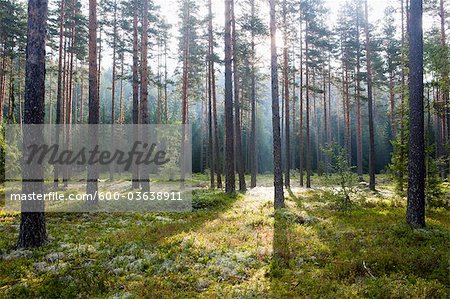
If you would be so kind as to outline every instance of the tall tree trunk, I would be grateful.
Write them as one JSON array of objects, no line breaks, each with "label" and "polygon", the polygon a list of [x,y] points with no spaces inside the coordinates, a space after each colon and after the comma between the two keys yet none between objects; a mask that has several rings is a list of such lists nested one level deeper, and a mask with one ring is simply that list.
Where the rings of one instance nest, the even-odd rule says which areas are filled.
[{"label": "tall tree trunk", "polygon": [[167,43],[167,39],[165,39],[164,42],[164,108],[165,122],[167,125],[169,121],[168,118],[168,80],[167,61],[167,55],[168,57],[167,49],[168,51]]},{"label": "tall tree trunk", "polygon": [[357,124],[357,172],[360,181],[363,181],[363,146],[362,125],[361,102],[361,95],[360,72],[361,59],[360,46],[360,21],[359,14],[360,6],[358,5],[357,19],[356,23],[357,45],[357,50],[356,56],[357,54],[356,71],[356,106],[357,114],[356,112]]},{"label": "tall tree trunk", "polygon": [[[442,90],[443,102],[445,106],[445,111],[447,130],[447,141],[450,141],[450,112],[449,89],[449,69],[448,56],[449,52],[446,40],[446,16],[444,0],[440,0],[440,10],[439,14],[440,18],[441,43],[441,45],[443,52],[443,62],[442,60],[443,66],[441,76],[442,76],[443,86]],[[450,152],[448,152],[446,157],[450,158]],[[444,169],[444,176],[446,175]]]},{"label": "tall tree trunk", "polygon": [[274,204],[275,209],[284,208],[285,206],[284,200],[283,185],[282,162],[281,153],[280,122],[279,110],[278,75],[277,50],[276,45],[276,9],[275,0],[270,0],[270,25],[271,47],[271,75],[272,97],[272,114],[273,134],[274,182],[275,195]]},{"label": "tall tree trunk", "polygon": [[345,67],[345,115],[346,119],[345,123],[346,125],[346,149],[348,164],[352,166],[352,148],[351,121],[350,113],[351,109],[350,102],[349,75],[349,71],[347,65]]},{"label": "tall tree trunk", "polygon": [[231,35],[232,19],[231,5],[233,0],[225,0],[225,117],[226,121],[225,130],[226,139],[225,158],[225,174],[226,180],[225,185],[225,191],[232,194],[235,190],[235,186],[234,145],[234,130],[233,107],[233,95],[232,72],[232,37]]},{"label": "tall tree trunk", "polygon": [[283,0],[283,15],[284,37],[284,49],[283,54],[284,64],[283,68],[284,72],[284,86],[285,120],[285,154],[286,158],[285,169],[285,174],[284,183],[286,188],[290,188],[290,168],[291,164],[290,157],[290,141],[290,99],[289,92],[290,94],[289,85],[289,72],[288,41],[287,14],[287,7],[286,0]]},{"label": "tall tree trunk", "polygon": [[[139,57],[138,50],[139,52],[138,39],[138,18],[139,0],[134,0],[133,3],[133,67],[133,80],[132,85],[133,93],[132,116],[132,120],[134,127],[134,139],[138,141],[138,135],[139,133],[137,127],[139,123]],[[133,162],[132,175],[132,189],[138,189],[140,185],[139,182],[139,168],[137,164]]]},{"label": "tall tree trunk", "polygon": [[307,188],[311,188],[311,144],[310,121],[310,94],[309,87],[310,89],[309,82],[309,44],[308,40],[309,36],[309,27],[308,21],[306,21],[305,28],[305,54],[306,76],[306,108],[306,137],[307,141],[306,152],[306,170],[307,174],[306,185]]},{"label": "tall tree trunk", "polygon": [[[256,139],[257,132],[256,129],[256,120],[257,122],[256,107],[257,103],[256,102],[256,73],[255,62],[256,58],[255,39],[255,35],[254,28],[252,28],[251,35],[251,127],[250,148],[250,152],[251,184],[251,188],[255,188],[257,183],[257,167],[258,159],[256,151],[257,150]],[[251,13],[253,19],[255,16],[255,0],[251,0]]]},{"label": "tall tree trunk", "polygon": [[408,224],[412,227],[425,227],[425,170],[424,123],[423,86],[423,49],[422,4],[422,0],[411,0],[411,8],[410,13],[411,21],[409,25],[409,43],[410,41],[409,52],[410,81],[409,85],[410,93],[409,131],[410,129],[409,146],[409,173],[407,211],[406,217]]},{"label": "tall tree trunk", "polygon": [[212,17],[212,1],[210,0],[208,2],[208,12],[209,10],[208,19],[208,68],[207,66],[208,74],[207,73],[208,81],[208,122],[209,142],[210,162],[210,173],[211,183],[210,181],[211,188],[215,188],[214,173],[216,170],[216,163],[219,158],[216,154],[214,147],[213,124],[213,111],[212,107],[213,95],[213,81],[212,79],[214,70],[213,69],[213,55],[214,45],[213,40]]},{"label": "tall tree trunk", "polygon": [[235,118],[235,142],[236,166],[239,178],[239,191],[245,191],[246,189],[244,161],[242,151],[242,145],[241,122],[241,116],[239,90],[239,67],[237,41],[236,22],[234,8],[234,0],[231,0],[231,7],[232,29],[232,50],[233,54],[232,58],[233,62],[234,84],[234,96]]},{"label": "tall tree trunk", "polygon": [[119,105],[119,124],[123,124],[124,120],[123,105],[123,96],[124,88],[123,84],[124,72],[124,54],[122,51],[121,58],[121,65],[120,84]]},{"label": "tall tree trunk", "polygon": [[[4,95],[5,88],[6,70],[6,54],[4,54],[4,55],[2,58],[2,65],[0,75],[0,125],[3,121],[3,117]],[[5,46],[3,46],[3,53],[5,53]]]},{"label": "tall tree trunk", "polygon": [[[26,78],[25,107],[24,122],[28,125],[44,123],[45,103],[45,45],[48,2],[45,0],[28,0],[28,22],[26,56]],[[22,203],[22,209],[19,236],[17,244],[18,247],[36,247],[44,245],[47,239],[46,227],[44,209],[44,201],[28,201]],[[43,179],[44,171],[42,165],[35,164],[29,165],[25,163],[22,170],[22,194],[44,194],[44,189]],[[44,138],[42,130],[31,129],[26,127],[23,137],[23,148],[25,152],[30,151],[27,146],[33,144],[41,144]]]},{"label": "tall tree trunk", "polygon": [[[97,58],[97,4],[96,0],[89,0],[89,125],[89,137],[91,146],[98,143],[98,127],[95,125],[99,124],[99,113],[100,108],[98,87],[99,83],[98,79]],[[88,165],[88,174],[87,189],[86,193],[94,196],[98,191],[98,183],[99,171],[98,164]]]},{"label": "tall tree trunk", "polygon": [[[112,48],[113,46],[112,67],[112,75],[111,98],[111,148],[114,148],[114,137],[115,113],[115,109],[116,87],[116,56],[117,50],[116,52],[117,36],[117,1],[115,0],[113,4],[113,43]],[[112,184],[115,170],[114,163],[109,164],[110,180],[110,184]]]},{"label": "tall tree trunk", "polygon": [[[61,113],[62,108],[63,86],[62,88],[63,81],[62,83],[63,58],[64,24],[64,20],[65,0],[61,0],[60,28],[59,35],[59,41],[58,72],[57,92],[56,107],[56,118],[55,122],[56,126],[55,131],[55,144],[59,144],[60,136]],[[59,168],[56,164],[54,167],[54,187],[57,188],[59,184]]]},{"label": "tall tree trunk", "polygon": [[[148,0],[144,0],[143,3],[142,25],[141,54],[142,55],[141,60],[142,61],[141,68],[141,98],[140,107],[142,130],[142,142],[147,142],[148,138],[148,131],[146,127],[149,123],[148,114],[148,15],[149,5]],[[141,187],[144,192],[150,191],[149,169],[144,165],[141,170],[140,177]]]},{"label": "tall tree trunk", "polygon": [[303,39],[302,20],[300,20],[300,32],[299,30],[300,38],[300,77],[299,90],[300,94],[299,99],[300,104],[299,105],[300,126],[299,137],[299,166],[300,186],[303,187],[304,185],[304,168],[303,164],[304,160],[304,143],[303,126],[304,128],[303,119]]},{"label": "tall tree trunk", "polygon": [[[405,76],[406,78],[405,65],[405,19],[405,13],[404,0],[401,0],[401,23],[402,30],[401,35],[401,85],[401,94],[400,117],[400,143],[399,164],[401,165],[401,169],[398,173],[399,181],[399,185],[398,187],[400,192],[403,192],[404,188],[404,178],[405,174],[403,169],[403,165],[406,157],[405,148],[404,150],[405,142],[405,122],[404,118],[405,114],[405,93],[406,83]],[[410,0],[406,0],[407,2]]]},{"label": "tall tree trunk", "polygon": [[367,0],[365,0],[365,14],[366,20],[365,25],[366,45],[367,67],[367,77],[368,101],[369,135],[369,186],[370,190],[375,191],[375,173],[376,169],[375,148],[374,125],[373,107],[373,103],[372,84],[373,80],[372,75],[371,58],[370,39],[369,28],[368,11],[368,7]]}]

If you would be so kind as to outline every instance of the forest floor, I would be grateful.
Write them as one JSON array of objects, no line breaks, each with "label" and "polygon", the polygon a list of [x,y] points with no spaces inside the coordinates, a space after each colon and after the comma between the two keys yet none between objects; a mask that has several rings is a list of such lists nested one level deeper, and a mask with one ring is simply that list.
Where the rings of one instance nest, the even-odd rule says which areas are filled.
[{"label": "forest floor", "polygon": [[206,177],[199,176],[196,182],[198,189],[193,193],[195,211],[188,213],[121,213],[73,214],[55,213],[47,215],[47,225],[50,241],[45,247],[33,250],[15,250],[14,245],[17,239],[20,215],[0,211],[0,298],[85,298],[89,297],[126,298],[154,297],[161,298],[318,298],[450,298],[450,210],[432,209],[427,211],[427,229],[412,230],[405,223],[405,199],[396,197],[388,184],[379,186],[376,194],[361,187],[354,197],[351,210],[344,212],[337,208],[337,203],[325,188],[306,189],[295,187],[286,192],[286,208],[274,213],[271,176],[261,176],[258,187],[234,196],[227,196],[220,191],[208,190]]}]

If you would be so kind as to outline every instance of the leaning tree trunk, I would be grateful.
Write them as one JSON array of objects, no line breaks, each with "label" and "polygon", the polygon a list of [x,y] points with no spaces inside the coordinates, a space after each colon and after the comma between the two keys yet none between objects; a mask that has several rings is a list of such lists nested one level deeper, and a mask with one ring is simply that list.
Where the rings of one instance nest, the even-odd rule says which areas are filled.
[{"label": "leaning tree trunk", "polygon": [[409,128],[410,132],[409,143],[409,168],[408,191],[407,212],[406,216],[408,224],[412,227],[425,227],[425,194],[424,189],[425,185],[424,122],[423,83],[423,49],[422,4],[422,0],[411,0],[410,9],[411,22],[409,24],[409,32],[410,44],[409,48],[410,86],[410,97]]},{"label": "leaning tree trunk", "polygon": [[276,15],[275,0],[270,0],[270,24],[271,46],[271,75],[272,97],[272,115],[273,135],[274,181],[275,194],[274,205],[276,209],[284,208],[285,204],[284,202],[282,169],[281,146],[281,136],[279,109],[279,101],[278,70],[276,40]]},{"label": "leaning tree trunk", "polygon": [[[25,106],[24,121],[26,125],[43,124],[45,105],[44,101],[45,95],[45,45],[48,3],[47,0],[28,0],[28,22],[26,56],[26,75]],[[46,226],[43,201],[26,201],[22,203],[22,209],[19,235],[17,247],[36,247],[44,245],[47,240]],[[43,194],[44,190],[43,178],[44,170],[42,165],[24,163],[22,171],[22,194]],[[32,144],[42,144],[44,138],[42,130],[31,129],[28,125],[24,128],[23,141],[24,156],[29,151],[28,146]]]}]

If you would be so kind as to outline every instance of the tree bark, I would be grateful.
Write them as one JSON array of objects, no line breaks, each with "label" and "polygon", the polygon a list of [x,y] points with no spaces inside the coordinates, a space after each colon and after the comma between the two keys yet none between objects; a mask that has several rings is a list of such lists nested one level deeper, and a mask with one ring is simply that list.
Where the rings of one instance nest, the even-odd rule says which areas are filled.
[{"label": "tree bark", "polygon": [[374,118],[373,113],[374,113],[373,102],[373,90],[372,92],[373,84],[373,80],[371,62],[370,36],[369,31],[368,6],[367,0],[365,0],[365,16],[366,20],[365,25],[366,45],[367,67],[367,78],[368,100],[368,107],[369,129],[369,186],[370,190],[375,191],[376,184],[375,177],[376,166],[375,151],[374,122]]},{"label": "tree bark", "polygon": [[272,115],[273,135],[274,183],[275,194],[274,203],[274,209],[285,208],[283,188],[283,179],[282,168],[280,126],[279,105],[278,69],[276,41],[276,9],[275,0],[270,0],[270,25],[271,47],[271,75],[272,97]]},{"label": "tree bark", "polygon": [[236,166],[238,174],[239,180],[239,191],[245,191],[246,187],[244,161],[242,151],[242,146],[241,115],[240,101],[239,90],[239,69],[237,41],[236,22],[234,8],[234,0],[231,0],[231,7],[232,29],[232,50],[233,56],[232,58],[233,62],[234,84],[234,97],[235,119],[235,139],[236,143],[235,144]]},{"label": "tree bark", "polygon": [[[141,115],[142,135],[142,142],[146,143],[148,139],[148,131],[146,127],[149,123],[148,114],[148,13],[149,5],[148,0],[144,0],[143,3],[142,25],[141,54],[141,59],[142,63],[141,68],[141,80],[140,111]],[[150,187],[149,172],[148,167],[143,166],[141,170],[140,176],[140,180],[142,191],[146,192],[150,191]],[[185,124],[184,120],[182,124]]]},{"label": "tree bark", "polygon": [[[139,57],[138,50],[139,52],[138,41],[138,11],[139,7],[138,4],[138,0],[134,0],[133,3],[134,7],[133,8],[133,80],[132,85],[133,93],[132,116],[132,121],[134,125],[133,133],[135,140],[138,140],[138,135],[139,133],[137,127],[139,123]],[[132,189],[138,189],[140,185],[139,182],[139,168],[137,164],[133,162],[132,173]]]},{"label": "tree bark", "polygon": [[410,41],[409,52],[410,81],[409,85],[410,93],[409,131],[410,129],[409,146],[409,168],[408,191],[407,212],[406,216],[408,224],[413,228],[425,226],[425,166],[424,123],[423,86],[423,49],[422,4],[422,0],[411,0],[411,8],[410,13],[411,21],[409,25],[409,37]]},{"label": "tree bark", "polygon": [[[48,4],[47,0],[28,0],[28,22],[26,56],[26,75],[25,106],[24,121],[26,125],[44,124],[45,102],[45,45]],[[47,241],[46,227],[43,201],[29,201],[27,202],[22,202],[22,209],[19,236],[17,244],[18,247],[38,247],[44,245]],[[22,194],[44,194],[44,189],[43,179],[44,171],[42,165],[29,165],[25,163],[22,170]],[[24,151],[29,151],[28,145],[35,144],[42,144],[44,136],[42,130],[30,129],[27,125],[23,137]]]},{"label": "tree bark", "polygon": [[[97,144],[98,138],[99,110],[100,110],[99,97],[99,87],[97,63],[97,4],[96,0],[89,0],[89,125],[89,137],[91,146]],[[87,189],[86,193],[94,196],[98,191],[98,183],[99,171],[98,164],[88,165],[88,174]]]},{"label": "tree bark", "polygon": [[231,1],[233,0],[225,0],[225,117],[226,121],[225,128],[226,141],[225,156],[225,174],[226,178],[225,189],[226,193],[232,193],[235,191],[234,148],[234,131],[233,108],[233,96],[232,73],[232,43],[231,28],[232,24]]},{"label": "tree bark", "polygon": [[285,157],[286,161],[285,166],[285,174],[284,183],[286,188],[290,188],[290,166],[291,168],[290,153],[291,150],[290,145],[290,114],[289,75],[289,68],[288,45],[288,39],[287,16],[287,7],[286,0],[283,0],[283,15],[284,37],[284,48],[283,53],[284,67],[283,65],[284,74],[283,78],[284,82],[284,86],[285,120]]}]

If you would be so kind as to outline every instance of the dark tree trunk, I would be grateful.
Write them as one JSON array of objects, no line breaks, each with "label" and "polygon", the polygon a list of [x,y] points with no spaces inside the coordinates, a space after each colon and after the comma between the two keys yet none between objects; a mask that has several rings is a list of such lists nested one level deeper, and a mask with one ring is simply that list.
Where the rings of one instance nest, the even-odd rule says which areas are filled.
[{"label": "dark tree trunk", "polygon": [[[97,144],[98,138],[98,127],[95,125],[99,124],[99,110],[100,110],[98,86],[99,84],[98,80],[97,59],[97,4],[96,0],[90,0],[89,3],[89,125],[89,137],[91,146]],[[88,166],[87,194],[95,195],[98,190],[98,182],[99,172],[98,165],[94,164]]]},{"label": "dark tree trunk", "polygon": [[[449,69],[448,56],[449,52],[446,40],[446,19],[445,2],[444,0],[440,0],[440,9],[439,13],[440,19],[441,43],[441,46],[443,50],[443,64],[441,76],[442,76],[443,85],[442,92],[443,100],[445,107],[445,111],[447,130],[447,141],[450,141],[450,113],[449,90]],[[446,154],[450,159],[450,151]],[[446,175],[444,169],[444,176]]]},{"label": "dark tree trunk", "polygon": [[[251,188],[256,188],[257,170],[257,164],[258,158],[256,152],[256,133],[257,135],[256,128],[256,76],[255,61],[256,57],[255,48],[255,33],[252,27],[251,38],[251,73],[252,71],[251,78],[251,127],[250,150],[250,156],[251,164],[250,162],[251,174]],[[253,19],[255,16],[255,0],[251,0],[251,13]]]},{"label": "dark tree trunk", "polygon": [[273,135],[274,181],[275,196],[274,201],[275,209],[284,208],[285,206],[284,199],[282,166],[281,149],[280,125],[279,106],[278,67],[277,59],[276,38],[276,13],[275,0],[270,0],[270,25],[271,47],[271,75],[272,97],[272,113]]},{"label": "dark tree trunk", "polygon": [[304,160],[304,143],[303,126],[304,128],[303,119],[303,40],[302,42],[303,35],[302,24],[302,20],[300,20],[300,68],[299,73],[300,71],[300,80],[299,87],[300,91],[299,102],[300,102],[299,107],[300,124],[299,141],[299,166],[300,186],[303,187],[304,185],[304,168],[303,164]]},{"label": "dark tree trunk", "polygon": [[306,87],[305,85],[306,93],[306,140],[307,138],[306,145],[306,170],[307,174],[306,185],[307,188],[311,188],[311,144],[310,121],[310,106],[309,75],[309,57],[308,26],[308,22],[306,22],[305,35],[305,54],[306,76]]},{"label": "dark tree trunk", "polygon": [[287,18],[287,7],[286,0],[283,0],[283,15],[284,37],[284,49],[283,53],[284,67],[283,65],[284,73],[284,86],[285,120],[285,175],[284,183],[286,188],[290,188],[290,168],[291,164],[290,157],[290,107],[289,84],[289,68],[288,45],[288,41]]},{"label": "dark tree trunk", "polygon": [[[142,29],[142,36],[141,43],[142,41],[141,52],[142,57],[141,59],[142,63],[141,68],[141,88],[140,107],[142,130],[142,142],[146,143],[148,139],[148,131],[146,127],[149,123],[148,114],[148,9],[149,5],[148,0],[143,0]],[[150,191],[149,170],[148,167],[144,165],[141,170],[140,176],[140,180],[142,191],[146,192]]]},{"label": "dark tree trunk", "polygon": [[233,54],[232,58],[233,62],[234,84],[234,96],[235,118],[235,144],[236,166],[238,174],[239,180],[239,191],[245,191],[246,189],[244,161],[242,151],[241,116],[240,118],[241,113],[239,93],[239,73],[237,41],[236,24],[235,14],[234,9],[234,0],[231,0],[231,6],[232,28],[232,49]]},{"label": "dark tree trunk", "polygon": [[234,149],[234,134],[233,103],[232,67],[232,43],[231,28],[232,24],[231,5],[231,0],[225,0],[225,117],[226,121],[225,130],[226,139],[225,158],[225,170],[226,182],[225,190],[227,193],[231,193],[235,191]]},{"label": "dark tree trunk", "polygon": [[[363,181],[363,145],[362,126],[361,103],[360,65],[361,63],[360,42],[360,26],[359,28],[360,23],[359,12],[357,12],[357,22],[356,26],[357,42],[357,51],[356,56],[357,54],[356,71],[356,106],[357,114],[356,112],[357,124],[357,172],[360,181]],[[358,4],[358,10],[361,8]]]},{"label": "dark tree trunk", "polygon": [[409,143],[409,175],[408,190],[407,213],[407,222],[412,228],[425,226],[425,195],[424,191],[425,183],[425,177],[424,130],[424,115],[423,92],[423,49],[422,4],[422,0],[411,0],[411,8],[410,13],[411,21],[409,25],[409,36],[410,40],[409,53],[410,81],[409,85],[410,93],[410,99],[409,128],[410,132]]},{"label": "dark tree trunk", "polygon": [[[57,94],[56,111],[56,118],[55,125],[56,123],[55,134],[55,144],[59,144],[60,136],[60,131],[62,103],[62,99],[63,89],[62,85],[63,83],[62,75],[63,51],[63,44],[64,38],[63,34],[64,28],[64,18],[65,0],[61,0],[61,10],[60,21],[59,44],[58,70]],[[54,169],[54,187],[57,188],[59,183],[59,168],[55,164]]]},{"label": "dark tree trunk", "polygon": [[[28,0],[28,24],[27,37],[26,60],[25,106],[24,121],[26,125],[40,124],[44,124],[45,94],[45,44],[48,4],[47,0]],[[27,202],[22,202],[22,209],[19,236],[17,244],[18,247],[36,247],[44,245],[47,240],[46,226],[43,201],[29,201]],[[44,168],[40,165],[29,165],[25,163],[22,170],[22,194],[30,194],[34,193],[42,195],[44,191],[43,180]],[[42,130],[32,130],[28,126],[24,129],[23,142],[23,150],[27,151],[28,145],[35,144],[42,144],[44,136]]]},{"label": "dark tree trunk", "polygon": [[[136,127],[139,123],[139,60],[138,33],[138,0],[133,1],[134,8],[133,6],[133,80],[132,84],[133,94],[132,115],[132,119],[134,126],[134,135],[135,140],[138,140],[138,131]],[[135,162],[133,163],[132,174],[132,189],[139,189],[139,169]]]},{"label": "dark tree trunk", "polygon": [[368,101],[369,135],[369,175],[370,177],[369,182],[369,186],[370,190],[375,191],[375,173],[376,169],[375,148],[374,125],[373,106],[373,94],[372,87],[373,83],[371,61],[370,38],[369,31],[368,8],[367,0],[365,2],[365,14],[366,20],[365,25],[366,45],[367,67],[367,77]]},{"label": "dark tree trunk", "polygon": [[208,81],[208,124],[209,142],[210,162],[210,173],[211,183],[210,181],[211,188],[215,188],[214,173],[216,170],[216,160],[220,158],[214,154],[216,154],[214,147],[213,122],[213,111],[212,107],[213,89],[213,81],[212,79],[214,70],[213,69],[213,63],[214,55],[213,57],[214,49],[213,37],[212,18],[212,1],[210,0],[208,2],[208,8],[209,12],[208,19],[209,17],[208,24],[208,75],[207,73]]}]

